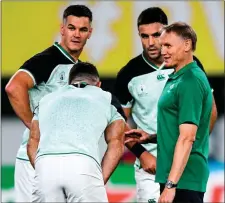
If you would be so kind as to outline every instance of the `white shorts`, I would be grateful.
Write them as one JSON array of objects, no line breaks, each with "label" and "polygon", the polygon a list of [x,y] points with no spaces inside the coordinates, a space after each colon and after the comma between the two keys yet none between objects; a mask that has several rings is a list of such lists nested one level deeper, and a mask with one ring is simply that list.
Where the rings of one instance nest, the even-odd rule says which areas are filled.
[{"label": "white shorts", "polygon": [[101,169],[95,160],[85,155],[73,154],[68,155],[46,155],[38,158],[35,164],[35,169],[37,177],[38,182],[38,186],[41,190],[44,198],[44,202],[108,202],[107,194],[104,185]]},{"label": "white shorts", "polygon": [[35,171],[31,165],[29,161],[24,160],[16,159],[15,168],[14,178],[15,198],[15,202],[42,202],[42,197],[39,190],[38,191],[37,184],[35,175]]},{"label": "white shorts", "polygon": [[160,185],[157,183],[155,183],[155,175],[152,175],[146,172],[141,168],[142,169],[135,168],[135,175],[137,194],[137,202],[150,202],[148,203],[158,202],[158,200],[160,196]]}]

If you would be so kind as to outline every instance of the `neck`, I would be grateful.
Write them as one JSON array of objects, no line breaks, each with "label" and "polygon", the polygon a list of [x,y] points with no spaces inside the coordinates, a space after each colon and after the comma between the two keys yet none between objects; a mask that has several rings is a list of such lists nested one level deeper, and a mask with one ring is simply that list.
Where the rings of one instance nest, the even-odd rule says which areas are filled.
[{"label": "neck", "polygon": [[63,49],[65,49],[70,56],[75,60],[73,61],[77,61],[78,60],[80,55],[82,51],[82,49],[77,51],[72,51],[67,48],[64,44],[63,42],[58,43],[61,44],[59,45],[63,47]]},{"label": "neck", "polygon": [[186,59],[182,61],[178,64],[175,66],[175,71],[173,72],[176,72],[183,68],[188,64],[192,62],[193,62],[193,56],[191,53]]},{"label": "neck", "polygon": [[146,54],[145,52],[143,53],[145,58],[151,63],[152,63],[157,66],[158,66],[158,67],[162,65],[163,61],[163,57],[161,56],[155,59],[150,58],[148,55],[149,54]]}]

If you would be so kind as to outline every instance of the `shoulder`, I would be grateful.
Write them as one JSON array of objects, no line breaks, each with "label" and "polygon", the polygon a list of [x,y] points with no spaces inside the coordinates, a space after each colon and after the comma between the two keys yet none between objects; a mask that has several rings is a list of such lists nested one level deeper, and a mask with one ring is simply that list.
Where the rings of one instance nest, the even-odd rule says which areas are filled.
[{"label": "shoulder", "polygon": [[42,65],[48,66],[52,64],[53,64],[53,62],[57,59],[58,55],[58,51],[56,47],[52,46],[48,48],[41,52],[36,54],[26,61],[25,62],[22,66],[22,68],[26,68],[28,66],[36,66],[41,64]]},{"label": "shoulder", "polygon": [[121,69],[117,74],[116,83],[123,84],[126,86],[128,85],[128,84],[132,79],[133,78],[142,74],[143,74],[144,71],[142,71],[146,65],[141,55],[138,55],[138,56],[132,59],[123,67]]},{"label": "shoulder", "polygon": [[130,74],[135,73],[136,69],[137,71],[137,66],[140,66],[140,63],[144,62],[143,61],[142,57],[140,56],[142,55],[139,55],[133,58],[129,61],[128,62],[125,66],[121,68],[121,69],[118,73],[118,75],[127,75],[128,73]]},{"label": "shoulder", "polygon": [[195,85],[203,87],[204,86],[209,83],[208,82],[206,75],[202,69],[201,70],[197,64],[195,64],[193,68],[188,71],[184,74],[183,80],[182,82],[184,86],[188,86],[193,88],[197,86]]},{"label": "shoulder", "polygon": [[205,71],[204,67],[199,59],[195,56],[193,56],[193,59],[197,64],[200,69],[202,69],[202,71],[204,71],[205,73]]}]

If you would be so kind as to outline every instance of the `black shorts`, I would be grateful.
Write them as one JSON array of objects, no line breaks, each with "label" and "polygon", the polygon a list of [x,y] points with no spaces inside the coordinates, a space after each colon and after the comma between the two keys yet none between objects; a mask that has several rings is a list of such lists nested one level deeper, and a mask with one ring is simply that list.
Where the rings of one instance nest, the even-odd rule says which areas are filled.
[{"label": "black shorts", "polygon": [[[175,197],[173,203],[203,203],[204,193],[205,192],[200,192],[191,190],[181,189],[176,189],[176,192]],[[160,194],[162,193],[165,187],[165,184],[160,184]]]}]

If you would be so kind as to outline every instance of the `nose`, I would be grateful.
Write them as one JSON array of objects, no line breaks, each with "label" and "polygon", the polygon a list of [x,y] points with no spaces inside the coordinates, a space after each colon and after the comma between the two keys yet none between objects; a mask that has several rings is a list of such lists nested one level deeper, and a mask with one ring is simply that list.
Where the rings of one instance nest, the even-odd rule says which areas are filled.
[{"label": "nose", "polygon": [[155,42],[154,37],[150,36],[149,37],[149,46],[151,46],[155,44]]},{"label": "nose", "polygon": [[74,37],[79,38],[80,37],[80,33],[79,29],[76,29],[74,32]]}]

